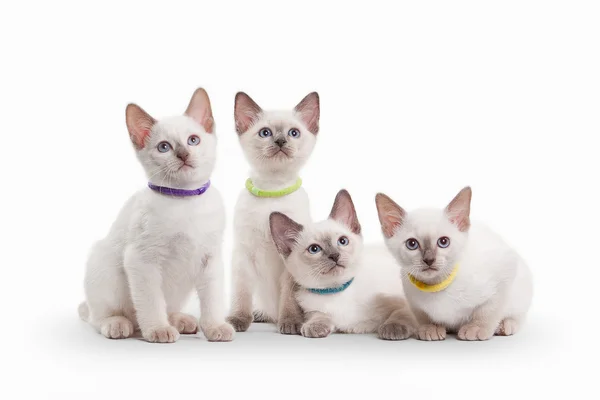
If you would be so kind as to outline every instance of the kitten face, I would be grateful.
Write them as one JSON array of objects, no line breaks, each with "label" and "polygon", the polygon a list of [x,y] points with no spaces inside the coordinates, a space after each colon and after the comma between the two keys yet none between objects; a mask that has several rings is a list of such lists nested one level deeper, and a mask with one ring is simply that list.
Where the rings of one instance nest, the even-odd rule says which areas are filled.
[{"label": "kitten face", "polygon": [[349,194],[344,190],[339,193],[329,219],[304,227],[298,224],[283,214],[279,213],[272,213],[270,219],[271,233],[279,253],[283,256],[287,269],[301,286],[308,288],[323,288],[338,287],[355,277],[363,246],[363,241],[360,235],[360,226]]},{"label": "kitten face", "polygon": [[311,154],[315,144],[318,130],[319,110],[319,99],[317,93],[311,93],[291,111],[284,112],[264,111],[245,93],[240,92],[236,95],[235,108],[236,129],[239,135],[241,146],[248,161],[254,170],[265,173],[276,173],[284,171],[298,171],[304,164]]},{"label": "kitten face", "polygon": [[422,281],[430,283],[442,280],[450,274],[461,255],[468,238],[469,218],[471,192],[470,188],[464,188],[444,210],[436,210],[424,209],[407,213],[387,196],[379,194],[376,199],[379,216],[383,231],[388,247],[401,266],[404,273],[410,274]]},{"label": "kitten face", "polygon": [[156,121],[137,105],[130,104],[127,108],[127,123],[132,141],[137,151],[137,155],[150,181],[159,186],[182,188],[194,188],[200,186],[209,179],[215,164],[216,152],[216,139],[213,133],[213,120],[208,97],[203,89],[198,89],[194,94],[185,115],[167,118]]}]

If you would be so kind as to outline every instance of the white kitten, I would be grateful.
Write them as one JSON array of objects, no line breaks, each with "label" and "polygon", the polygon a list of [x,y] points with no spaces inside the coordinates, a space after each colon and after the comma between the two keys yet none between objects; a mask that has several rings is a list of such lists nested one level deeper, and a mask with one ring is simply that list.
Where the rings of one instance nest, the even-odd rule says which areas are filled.
[{"label": "white kitten", "polygon": [[86,302],[79,306],[80,317],[88,321],[106,337],[115,339],[130,337],[138,327],[144,338],[151,342],[175,342],[181,333],[196,333],[198,324],[192,316],[180,313],[182,307],[194,289],[198,293],[201,308],[200,327],[209,341],[230,341],[233,336],[233,328],[224,321],[223,278],[221,247],[225,219],[222,199],[216,188],[208,186],[215,161],[216,139],[213,130],[213,118],[209,99],[204,89],[198,89],[194,94],[184,116],[171,117],[156,121],[137,105],[129,104],[126,111],[127,126],[138,157],[154,190],[147,187],[138,192],[125,204],[106,238],[95,244],[88,260],[85,281]]},{"label": "white kitten", "polygon": [[384,247],[369,247],[363,257],[363,242],[360,232],[361,228],[350,195],[343,189],[337,196],[328,220],[303,226],[281,213],[271,213],[270,226],[274,242],[296,284],[294,290],[295,296],[306,317],[306,321],[300,330],[304,337],[326,337],[333,331],[348,333],[377,333],[381,339],[398,340],[410,337],[416,324],[406,301],[401,297],[402,285],[395,261]]},{"label": "white kitten", "polygon": [[[261,322],[277,322],[281,333],[298,334],[302,321],[302,313],[290,292],[292,283],[275,248],[269,232],[269,215],[276,210],[285,213],[302,223],[310,221],[309,203],[307,194],[302,187],[281,197],[260,197],[244,189],[238,199],[234,216],[233,287],[232,310],[228,320],[237,331],[246,331],[254,319]],[[250,173],[251,186],[264,191],[277,191],[294,186],[298,181],[298,172],[312,153],[318,131],[319,115],[319,98],[317,92],[310,93],[291,111],[263,111],[247,94],[239,92],[235,99],[235,116],[236,128],[243,151],[252,169]]]},{"label": "white kitten", "polygon": [[467,186],[452,200],[445,210],[422,209],[407,213],[387,196],[378,193],[376,200],[380,220],[387,245],[402,267],[402,277],[405,293],[419,323],[418,336],[420,340],[444,340],[447,331],[456,332],[460,340],[486,340],[495,335],[513,335],[525,317],[531,302],[532,292],[532,281],[529,269],[519,255],[496,234],[484,225],[470,222],[471,189]]}]

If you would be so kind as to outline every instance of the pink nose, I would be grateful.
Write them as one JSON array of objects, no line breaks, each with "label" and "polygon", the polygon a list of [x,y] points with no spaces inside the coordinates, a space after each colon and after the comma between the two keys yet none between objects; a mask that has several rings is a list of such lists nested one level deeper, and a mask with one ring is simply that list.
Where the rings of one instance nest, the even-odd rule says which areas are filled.
[{"label": "pink nose", "polygon": [[187,152],[178,152],[177,155],[178,158],[185,162],[189,156],[189,153]]}]

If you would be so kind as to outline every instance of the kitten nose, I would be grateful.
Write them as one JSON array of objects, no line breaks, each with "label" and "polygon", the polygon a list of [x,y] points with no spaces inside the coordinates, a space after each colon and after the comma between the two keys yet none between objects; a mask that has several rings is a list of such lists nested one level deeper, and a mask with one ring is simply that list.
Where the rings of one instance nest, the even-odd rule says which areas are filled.
[{"label": "kitten nose", "polygon": [[189,153],[186,151],[180,151],[182,152],[177,152],[177,157],[183,161],[185,162],[189,156]]},{"label": "kitten nose", "polygon": [[423,261],[429,266],[430,266],[435,262],[435,258],[424,258]]},{"label": "kitten nose", "polygon": [[274,141],[279,147],[283,147],[287,142],[286,139],[282,138],[279,138]]},{"label": "kitten nose", "polygon": [[329,254],[329,259],[330,259],[335,262],[337,263],[338,259],[339,261],[340,255],[339,253],[335,253],[330,255]]}]

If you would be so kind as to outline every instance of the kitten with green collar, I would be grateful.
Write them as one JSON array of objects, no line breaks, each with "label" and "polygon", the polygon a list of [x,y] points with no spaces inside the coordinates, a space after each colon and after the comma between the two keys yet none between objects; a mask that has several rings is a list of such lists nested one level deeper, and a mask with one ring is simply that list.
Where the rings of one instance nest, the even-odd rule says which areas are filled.
[{"label": "kitten with green collar", "polygon": [[304,337],[319,338],[326,337],[332,332],[355,333],[377,333],[381,339],[392,340],[408,339],[413,333],[416,323],[405,299],[401,296],[402,284],[394,260],[384,247],[368,247],[363,250],[363,240],[361,236],[361,229],[351,197],[347,191],[341,190],[336,197],[330,216],[327,220],[303,226],[280,212],[270,214],[270,231],[277,249],[294,281],[294,295],[304,313],[305,320],[300,332]]}]

